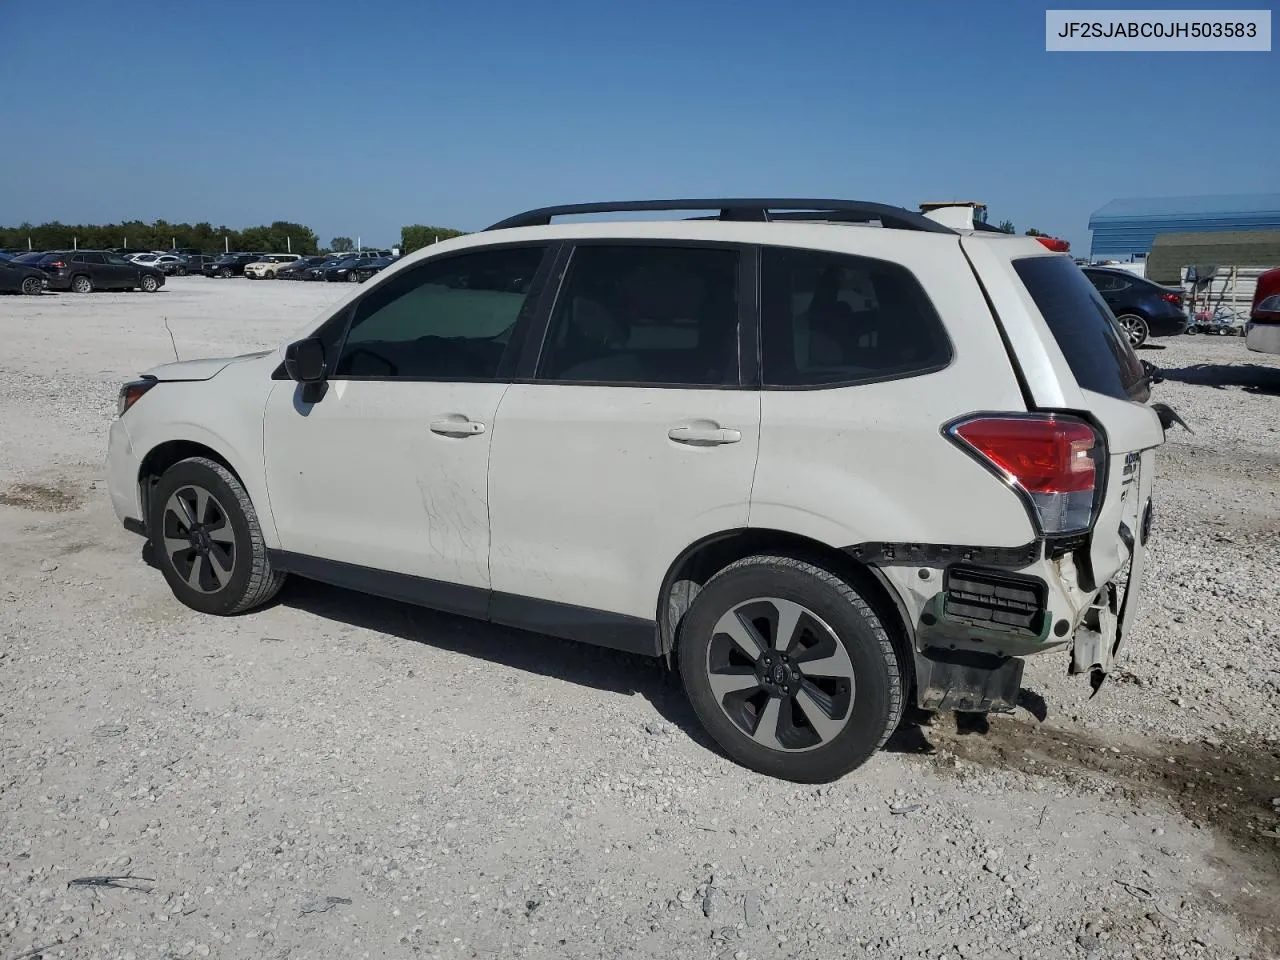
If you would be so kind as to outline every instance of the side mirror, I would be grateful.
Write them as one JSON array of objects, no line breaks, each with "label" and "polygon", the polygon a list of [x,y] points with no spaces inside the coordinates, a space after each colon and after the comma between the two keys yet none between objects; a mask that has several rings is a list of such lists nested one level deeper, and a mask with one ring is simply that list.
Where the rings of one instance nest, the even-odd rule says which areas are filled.
[{"label": "side mirror", "polygon": [[304,384],[323,382],[326,378],[325,350],[322,341],[316,337],[311,337],[288,344],[285,351],[285,368],[291,379]]}]

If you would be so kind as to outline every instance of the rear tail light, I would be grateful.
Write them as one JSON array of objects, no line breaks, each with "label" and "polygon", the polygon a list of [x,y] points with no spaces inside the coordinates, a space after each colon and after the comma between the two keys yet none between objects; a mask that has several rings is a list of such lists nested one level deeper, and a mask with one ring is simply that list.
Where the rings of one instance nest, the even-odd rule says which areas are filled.
[{"label": "rear tail light", "polygon": [[1099,464],[1103,462],[1104,444],[1098,432],[1084,421],[1054,414],[977,416],[949,425],[945,434],[1022,495],[1043,534],[1054,536],[1086,532],[1092,523],[1099,489]]},{"label": "rear tail light", "polygon": [[47,266],[57,269],[63,269],[66,265],[65,261],[57,260],[56,261],[50,262]]},{"label": "rear tail light", "polygon": [[118,416],[122,416],[128,410],[147,392],[159,382],[153,377],[144,377],[144,378],[124,384],[120,389],[118,396],[117,409]]},{"label": "rear tail light", "polygon": [[1170,292],[1161,295],[1161,299],[1175,305],[1181,306],[1183,302],[1183,298],[1182,294]]}]

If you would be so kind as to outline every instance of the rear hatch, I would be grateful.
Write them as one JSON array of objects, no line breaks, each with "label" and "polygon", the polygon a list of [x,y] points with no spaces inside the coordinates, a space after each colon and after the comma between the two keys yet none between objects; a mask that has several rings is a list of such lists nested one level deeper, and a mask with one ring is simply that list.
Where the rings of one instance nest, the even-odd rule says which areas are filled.
[{"label": "rear hatch", "polygon": [[1155,448],[1165,440],[1160,418],[1148,404],[1151,383],[1143,366],[1100,294],[1068,256],[1051,253],[1032,240],[974,235],[961,241],[990,299],[1016,367],[1020,370],[1024,393],[1031,410],[1072,412],[1090,420],[1103,435],[1106,445],[1106,475],[1086,544],[1095,582],[1100,585],[1123,576],[1131,557],[1134,561],[1128,582],[1134,587],[1141,578],[1142,551],[1133,548],[1145,540]]}]

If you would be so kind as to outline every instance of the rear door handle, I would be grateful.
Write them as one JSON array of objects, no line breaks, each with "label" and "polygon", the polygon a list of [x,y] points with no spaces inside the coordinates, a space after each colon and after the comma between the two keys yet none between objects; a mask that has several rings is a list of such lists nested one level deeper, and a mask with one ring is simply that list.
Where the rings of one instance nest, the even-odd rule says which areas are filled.
[{"label": "rear door handle", "polygon": [[668,437],[672,440],[679,443],[697,446],[714,446],[740,442],[741,434],[740,430],[710,425],[704,426],[683,425],[669,429]]},{"label": "rear door handle", "polygon": [[473,421],[461,416],[454,416],[431,421],[429,427],[432,432],[441,435],[455,437],[466,437],[480,435],[485,432],[485,423]]}]

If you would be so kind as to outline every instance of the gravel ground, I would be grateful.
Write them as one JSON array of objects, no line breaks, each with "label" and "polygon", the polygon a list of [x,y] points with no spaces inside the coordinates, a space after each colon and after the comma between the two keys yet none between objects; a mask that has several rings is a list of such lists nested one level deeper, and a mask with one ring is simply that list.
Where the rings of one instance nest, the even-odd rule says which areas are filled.
[{"label": "gravel ground", "polygon": [[[840,783],[815,789],[769,780],[730,764],[701,735],[675,684],[655,662],[404,607],[294,580],[271,608],[234,619],[204,618],[178,605],[112,514],[101,479],[106,434],[119,382],[173,355],[164,317],[184,358],[271,347],[348,291],[342,285],[174,279],[159,293],[0,299],[0,757],[0,958],[401,957],[995,958],[1268,957],[1280,950],[1280,639],[1274,594],[1280,559],[1280,362],[1247,352],[1239,338],[1183,337],[1143,353],[1170,377],[1155,389],[1196,431],[1174,433],[1161,453],[1151,579],[1123,668],[1094,698],[1056,655],[1028,667],[1026,707],[981,729],[946,718],[900,731],[889,749]],[[75,880],[128,875],[111,886]]]}]

